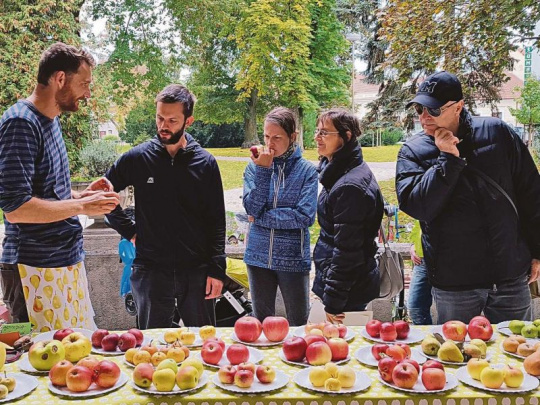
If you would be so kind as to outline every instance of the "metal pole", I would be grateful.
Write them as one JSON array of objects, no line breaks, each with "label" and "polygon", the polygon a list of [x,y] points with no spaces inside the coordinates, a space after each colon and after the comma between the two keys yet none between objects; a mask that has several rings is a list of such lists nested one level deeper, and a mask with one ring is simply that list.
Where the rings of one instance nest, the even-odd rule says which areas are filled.
[{"label": "metal pole", "polygon": [[352,41],[352,51],[351,55],[352,65],[352,76],[351,95],[351,100],[352,112],[355,116],[355,104],[354,95],[355,75],[354,57],[355,47],[355,41]]}]

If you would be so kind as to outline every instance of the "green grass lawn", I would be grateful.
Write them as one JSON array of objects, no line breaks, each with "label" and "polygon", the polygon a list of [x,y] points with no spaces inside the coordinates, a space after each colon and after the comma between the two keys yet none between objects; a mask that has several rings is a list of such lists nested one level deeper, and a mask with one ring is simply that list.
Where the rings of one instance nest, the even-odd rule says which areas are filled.
[{"label": "green grass lawn", "polygon": [[244,170],[247,165],[248,161],[232,161],[218,160],[217,162],[220,170],[222,179],[223,185],[224,190],[228,190],[236,188],[239,188],[243,186],[243,174]]}]

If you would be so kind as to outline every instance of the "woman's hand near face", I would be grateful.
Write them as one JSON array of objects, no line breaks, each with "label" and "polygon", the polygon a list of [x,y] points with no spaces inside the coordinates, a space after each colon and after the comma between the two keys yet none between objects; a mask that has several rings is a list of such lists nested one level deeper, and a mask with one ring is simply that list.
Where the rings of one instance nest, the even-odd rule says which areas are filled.
[{"label": "woman's hand near face", "polygon": [[258,166],[269,168],[273,165],[272,164],[274,156],[274,152],[273,150],[269,150],[267,147],[263,147],[260,151],[258,157],[251,156],[252,161]]}]

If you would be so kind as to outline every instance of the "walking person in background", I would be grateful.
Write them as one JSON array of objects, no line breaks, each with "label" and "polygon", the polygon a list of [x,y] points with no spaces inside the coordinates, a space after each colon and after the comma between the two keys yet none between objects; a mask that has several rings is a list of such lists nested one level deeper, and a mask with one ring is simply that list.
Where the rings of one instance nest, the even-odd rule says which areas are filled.
[{"label": "walking person in background", "polygon": [[291,110],[278,106],[267,114],[264,121],[264,137],[265,147],[251,161],[246,168],[244,175],[243,205],[250,218],[250,228],[244,260],[247,265],[254,314],[261,322],[265,317],[275,315],[275,303],[278,286],[282,294],[289,323],[294,326],[305,325],[309,314],[309,274],[311,266],[309,227],[313,224],[315,219],[317,192],[317,173],[315,167],[301,156],[301,148],[295,144],[297,133],[295,116]]},{"label": "walking person in background", "polygon": [[362,311],[371,300],[379,297],[380,285],[380,276],[375,257],[378,248],[375,240],[381,224],[383,212],[383,198],[373,173],[364,161],[358,139],[361,134],[360,126],[356,116],[344,109],[335,108],[323,113],[318,117],[315,138],[321,160],[319,168],[319,180],[323,187],[318,198],[317,215],[321,230],[313,255],[316,271],[313,292],[322,300],[328,321],[335,323],[343,323],[346,311]]}]

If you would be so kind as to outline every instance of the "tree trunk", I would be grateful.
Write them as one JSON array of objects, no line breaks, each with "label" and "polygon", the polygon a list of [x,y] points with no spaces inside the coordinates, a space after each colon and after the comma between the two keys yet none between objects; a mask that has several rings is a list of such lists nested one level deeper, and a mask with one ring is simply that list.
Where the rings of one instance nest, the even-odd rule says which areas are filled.
[{"label": "tree trunk", "polygon": [[303,152],[304,151],[303,132],[303,109],[300,107],[295,107],[294,110],[296,114],[298,122],[297,133],[298,131],[296,142]]},{"label": "tree trunk", "polygon": [[258,90],[252,89],[250,97],[248,101],[248,109],[247,114],[244,121],[245,138],[241,148],[248,148],[253,145],[261,143],[260,142],[257,135],[257,110],[258,94]]}]

